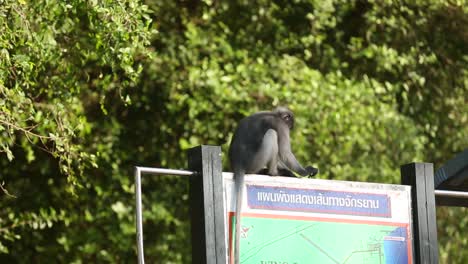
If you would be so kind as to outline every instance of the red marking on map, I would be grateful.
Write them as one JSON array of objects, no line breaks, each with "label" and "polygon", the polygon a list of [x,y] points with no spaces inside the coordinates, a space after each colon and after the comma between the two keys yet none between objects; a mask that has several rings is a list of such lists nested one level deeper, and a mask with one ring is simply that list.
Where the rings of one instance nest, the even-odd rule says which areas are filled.
[{"label": "red marking on map", "polygon": [[248,231],[249,231],[251,227],[242,226],[241,229],[241,237],[243,238],[247,238],[248,236]]}]

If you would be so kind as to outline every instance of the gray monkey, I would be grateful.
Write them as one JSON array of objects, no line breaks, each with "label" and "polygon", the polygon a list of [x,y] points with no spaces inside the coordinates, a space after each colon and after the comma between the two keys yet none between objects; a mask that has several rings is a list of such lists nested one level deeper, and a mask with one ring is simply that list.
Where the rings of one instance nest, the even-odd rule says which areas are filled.
[{"label": "gray monkey", "polygon": [[244,175],[261,173],[273,176],[281,175],[286,176],[294,176],[290,169],[302,176],[313,176],[318,173],[318,169],[311,166],[304,167],[298,162],[291,149],[290,140],[290,131],[294,126],[294,115],[290,110],[284,107],[279,107],[272,111],[259,112],[245,118],[240,121],[232,139],[229,149],[229,157],[231,168],[234,173],[234,177],[236,188],[235,240],[234,247],[234,263],[238,264],[240,260],[239,252],[240,236],[240,215],[243,195]]}]

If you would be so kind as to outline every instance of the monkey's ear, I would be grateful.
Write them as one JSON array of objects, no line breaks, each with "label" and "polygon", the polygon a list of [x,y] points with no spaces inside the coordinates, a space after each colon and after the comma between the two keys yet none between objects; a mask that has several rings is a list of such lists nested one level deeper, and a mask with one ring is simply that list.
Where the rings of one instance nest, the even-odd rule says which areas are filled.
[{"label": "monkey's ear", "polygon": [[279,105],[275,107],[273,111],[276,112],[286,112],[290,111],[288,107],[280,105]]}]

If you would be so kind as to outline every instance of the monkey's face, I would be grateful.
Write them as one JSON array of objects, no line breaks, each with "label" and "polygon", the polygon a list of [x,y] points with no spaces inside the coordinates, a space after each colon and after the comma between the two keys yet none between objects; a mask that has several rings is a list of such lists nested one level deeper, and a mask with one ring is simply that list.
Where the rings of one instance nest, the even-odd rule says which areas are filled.
[{"label": "monkey's face", "polygon": [[293,112],[286,111],[288,112],[285,112],[281,113],[281,117],[285,122],[289,128],[289,129],[293,129],[294,125],[294,117],[292,113]]},{"label": "monkey's face", "polygon": [[291,110],[290,111],[287,107],[283,107],[279,106],[281,107],[277,107],[273,112],[281,118],[287,125],[290,130],[293,129],[294,125],[294,116]]}]

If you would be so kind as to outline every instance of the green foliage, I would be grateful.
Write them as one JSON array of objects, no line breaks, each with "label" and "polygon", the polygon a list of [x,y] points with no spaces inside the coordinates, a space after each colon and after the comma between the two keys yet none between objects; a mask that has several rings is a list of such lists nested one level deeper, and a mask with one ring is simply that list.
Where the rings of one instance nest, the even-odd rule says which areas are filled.
[{"label": "green foliage", "polygon": [[[91,208],[110,207],[110,203],[97,204],[94,200],[104,198],[103,192],[97,193],[96,188],[100,188],[94,179],[98,174],[93,172],[111,150],[105,137],[117,133],[107,128],[113,127],[115,116],[110,116],[116,107],[124,106],[129,91],[134,88],[142,69],[139,59],[151,55],[146,48],[153,33],[149,28],[151,20],[147,8],[136,1],[7,1],[0,1],[0,161],[2,190],[11,195],[2,195],[2,210],[0,214],[0,251],[12,254],[5,260],[17,259],[26,263],[33,261],[46,262],[59,252],[71,252],[81,243],[92,256],[100,246],[86,242],[103,231],[96,232],[100,226],[88,230],[90,237],[78,235],[85,224],[95,224],[87,216],[98,209],[81,208],[88,203]],[[123,258],[119,254],[115,257],[108,252],[119,251],[117,246],[109,250],[99,249],[99,255],[108,260]],[[58,262],[82,259],[79,255],[63,253],[56,258]],[[94,216],[98,219],[109,218],[113,214],[109,213]],[[108,103],[116,99],[115,105]]]},{"label": "green foliage", "polygon": [[[37,263],[54,261],[68,263],[133,263],[136,257],[132,165],[177,168],[184,168],[186,164],[185,149],[201,144],[222,145],[225,154],[236,122],[252,112],[271,109],[278,105],[288,105],[297,115],[297,124],[293,134],[293,148],[299,159],[317,165],[321,171],[319,178],[399,183],[399,165],[413,161],[435,162],[436,168],[456,153],[468,147],[468,62],[467,51],[468,5],[463,1],[314,1],[195,1],[147,0],[145,5],[136,0],[104,1],[18,1],[0,0],[0,194],[0,262]],[[148,263],[190,263],[190,251],[187,179],[158,176],[143,178],[144,201],[145,255]],[[466,247],[466,209],[438,208],[441,263],[466,263],[468,253],[457,249]]]}]

